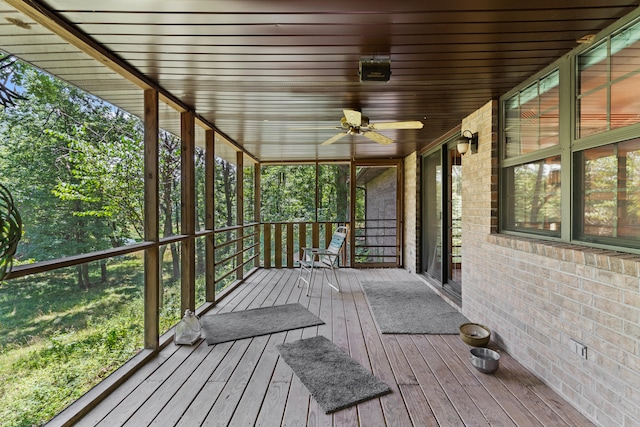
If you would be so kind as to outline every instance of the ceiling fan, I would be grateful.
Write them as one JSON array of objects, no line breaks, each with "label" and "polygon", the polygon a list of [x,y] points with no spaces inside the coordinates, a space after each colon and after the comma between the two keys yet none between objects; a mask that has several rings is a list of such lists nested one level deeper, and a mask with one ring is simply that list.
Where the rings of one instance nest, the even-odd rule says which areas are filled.
[{"label": "ceiling fan", "polygon": [[394,141],[390,138],[375,131],[378,130],[401,129],[422,129],[423,123],[419,121],[390,122],[373,124],[369,122],[369,118],[363,115],[359,111],[348,109],[343,109],[344,116],[341,120],[340,126],[329,128],[313,128],[316,129],[337,129],[342,131],[327,140],[320,145],[329,145],[334,143],[347,135],[355,135],[360,134],[380,144],[389,144]]}]

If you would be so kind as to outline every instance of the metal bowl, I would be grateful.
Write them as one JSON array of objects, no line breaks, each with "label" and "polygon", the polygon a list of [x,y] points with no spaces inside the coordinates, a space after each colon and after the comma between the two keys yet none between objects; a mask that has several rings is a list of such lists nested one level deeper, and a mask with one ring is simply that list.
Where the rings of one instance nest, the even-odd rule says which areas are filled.
[{"label": "metal bowl", "polygon": [[499,363],[500,355],[496,351],[486,348],[474,348],[470,350],[471,355],[470,360],[474,367],[481,372],[486,373],[492,373],[496,371],[499,367]]},{"label": "metal bowl", "polygon": [[476,347],[484,347],[489,343],[490,339],[491,332],[489,328],[483,325],[474,323],[463,323],[459,328],[460,334],[460,338],[467,344]]}]

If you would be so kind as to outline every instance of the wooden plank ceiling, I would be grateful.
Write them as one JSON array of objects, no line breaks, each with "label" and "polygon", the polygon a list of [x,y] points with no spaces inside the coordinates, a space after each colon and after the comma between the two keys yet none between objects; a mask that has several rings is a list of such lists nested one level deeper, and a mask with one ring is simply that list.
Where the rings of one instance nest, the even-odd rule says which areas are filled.
[{"label": "wooden plank ceiling", "polygon": [[[261,161],[304,160],[337,160],[403,157],[459,125],[460,120],[490,100],[498,97],[576,46],[576,39],[597,32],[638,7],[640,0],[540,0],[525,2],[509,0],[390,1],[384,0],[267,1],[235,0],[57,0],[35,1],[5,0],[0,5],[0,49],[13,54],[136,115],[142,115],[141,87],[159,87],[175,105],[196,109],[197,114]],[[338,132],[334,129],[295,130],[291,128],[339,126],[343,108],[359,109],[374,122],[421,120],[425,126],[420,130],[392,130],[380,132],[396,140],[392,145],[380,145],[360,135],[346,137],[327,147],[319,144]],[[387,83],[360,82],[358,70],[360,59],[390,60],[392,76]],[[179,114],[167,106],[161,111],[161,125],[172,132],[179,132]],[[94,44],[103,47],[86,53],[82,51]],[[125,69],[127,79],[113,72]]]}]

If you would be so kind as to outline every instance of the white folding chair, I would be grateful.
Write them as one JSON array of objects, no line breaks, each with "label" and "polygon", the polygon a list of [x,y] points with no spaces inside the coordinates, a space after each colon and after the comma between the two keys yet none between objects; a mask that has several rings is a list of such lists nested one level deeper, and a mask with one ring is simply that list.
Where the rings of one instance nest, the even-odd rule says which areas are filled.
[{"label": "white folding chair", "polygon": [[[339,260],[340,254],[345,243],[348,232],[348,227],[344,226],[339,226],[334,233],[330,242],[326,249],[318,248],[300,248],[303,252],[302,256],[299,262],[300,266],[299,276],[296,283],[299,287],[301,281],[307,283],[307,296],[310,296],[315,270],[322,269],[324,277],[329,285],[339,293],[341,290],[338,276],[336,272],[339,266]],[[331,270],[335,279],[335,284],[331,283],[327,270]]]}]

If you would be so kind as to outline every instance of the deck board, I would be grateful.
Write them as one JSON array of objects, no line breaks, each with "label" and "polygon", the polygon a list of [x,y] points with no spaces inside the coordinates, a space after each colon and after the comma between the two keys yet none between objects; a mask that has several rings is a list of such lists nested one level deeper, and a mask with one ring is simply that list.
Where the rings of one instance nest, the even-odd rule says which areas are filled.
[{"label": "deck board", "polygon": [[[399,341],[416,377],[418,383],[420,387],[433,416],[439,425],[446,426],[462,426],[463,422],[455,408],[449,400],[445,391],[430,368],[412,339],[412,336],[397,337]],[[432,417],[427,414],[427,418],[429,421]]]},{"label": "deck board", "polygon": [[[191,375],[198,367],[210,352],[206,346],[202,344],[196,348],[191,356],[185,360],[166,378],[161,387],[157,387],[156,383],[152,382],[147,383],[147,386],[155,388],[155,391],[151,392],[150,396],[130,418],[126,421],[125,426],[130,426],[149,425],[153,421],[157,414],[163,410],[171,399],[181,388]],[[107,419],[105,423],[114,423],[113,420]],[[142,389],[137,389],[137,393],[144,393]]]},{"label": "deck board", "polygon": [[[543,425],[535,416],[527,401],[523,402],[517,398],[517,394],[516,390],[521,384],[521,380],[515,377],[514,373],[506,369],[505,366],[510,358],[507,354],[501,354],[501,368],[493,375],[486,375],[474,370],[470,371],[487,392],[510,416],[517,426],[539,426]],[[466,349],[463,344],[450,339],[450,347],[457,349],[458,356],[462,358],[463,353],[466,357]],[[558,420],[551,425],[563,425],[562,421]],[[527,376],[534,377],[524,369],[522,372]],[[444,340],[443,336],[438,338]]]},{"label": "deck board", "polygon": [[470,397],[465,388],[456,378],[431,342],[427,336],[416,338],[414,341],[420,352],[427,362],[436,379],[443,389],[451,403],[462,419],[464,425],[486,426],[490,425],[486,419]]},{"label": "deck board", "polygon": [[[473,402],[480,410],[488,422],[492,426],[514,426],[516,425],[498,403],[493,399],[486,396],[487,392],[474,374],[469,368],[467,359],[468,347],[460,342],[464,347],[464,360],[459,357],[447,357],[448,351],[439,351],[440,356],[445,358],[445,363],[463,387]],[[456,341],[460,341],[457,336],[440,336],[439,338],[446,342],[450,337]],[[435,347],[446,349],[446,343],[438,343],[435,339],[433,342]]]},{"label": "deck board", "polygon": [[[344,291],[343,296],[347,310],[345,310],[345,319],[347,323],[347,332],[351,357],[363,366],[370,371],[372,370],[366,343],[358,311],[355,304],[354,293],[361,292],[359,284],[353,280],[343,280],[342,286]],[[358,417],[361,425],[368,425],[373,426],[380,425],[384,425],[384,415],[379,400],[371,400],[358,405]]]},{"label": "deck board", "polygon": [[[193,372],[176,393],[172,395],[170,399],[161,411],[157,412],[151,424],[156,426],[165,425],[173,425],[177,424],[184,413],[186,408],[180,402],[193,402],[201,391],[203,391],[202,396],[218,396],[222,389],[224,382],[209,382],[207,381],[212,369],[215,369],[232,347],[233,342],[227,342],[213,346],[203,361]],[[202,404],[206,405],[207,401],[203,400]]]},{"label": "deck board", "polygon": [[[256,426],[456,426],[475,425],[510,426],[558,425],[589,426],[589,421],[503,351],[500,370],[493,375],[485,375],[472,368],[468,361],[469,348],[456,335],[380,335],[360,283],[375,280],[398,281],[421,280],[403,269],[341,269],[339,273],[343,292],[339,293],[324,284],[322,274],[316,276],[311,296],[306,296],[306,288],[296,286],[297,271],[292,269],[259,270],[244,284],[215,306],[209,313],[221,313],[298,302],[320,317],[326,324],[209,346],[203,341],[191,347],[170,344],[105,399],[88,412],[76,425],[85,426],[172,426],[177,425]],[[328,415],[321,408],[277,352],[276,345],[319,335],[329,337],[336,345],[390,386],[392,393]]]},{"label": "deck board", "polygon": [[[399,392],[399,388],[395,380],[392,368],[382,343],[381,335],[378,330],[361,288],[351,290],[359,316],[372,368],[372,373],[382,380],[392,389],[392,393],[382,396],[380,399],[385,421],[387,426],[411,426],[412,424],[402,396]],[[362,281],[369,280],[376,280],[380,279],[379,272],[383,270],[366,270],[361,272],[357,271],[356,277],[361,274]]]},{"label": "deck board", "polygon": [[[152,359],[136,372],[124,383],[120,386],[104,400],[97,404],[93,409],[74,424],[81,427],[97,425],[103,418],[113,411],[115,405],[128,396],[137,386],[141,382],[157,369],[162,366],[164,362],[171,354],[167,352],[163,352],[156,357]],[[175,351],[179,348],[176,346],[172,346],[167,350],[171,351]],[[55,419],[50,423],[55,425]]]}]

